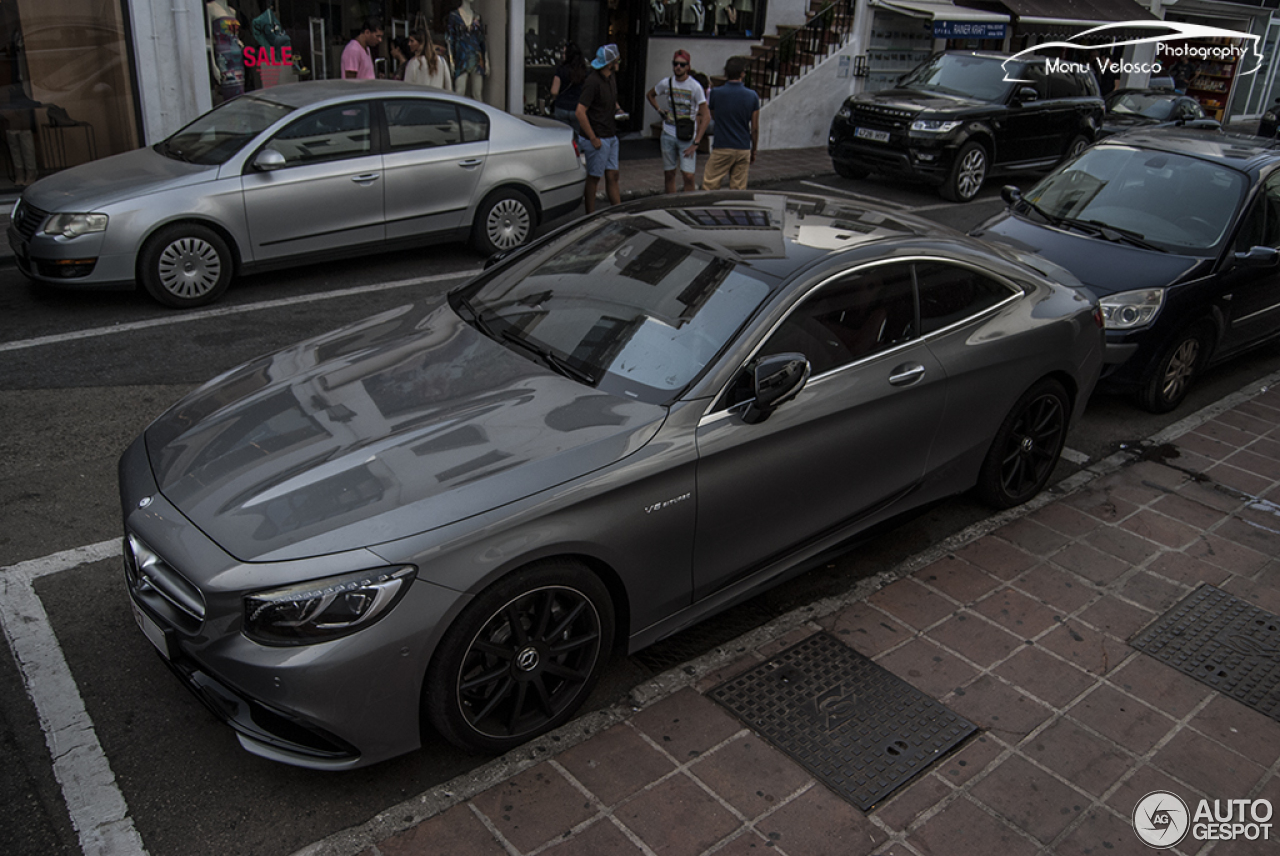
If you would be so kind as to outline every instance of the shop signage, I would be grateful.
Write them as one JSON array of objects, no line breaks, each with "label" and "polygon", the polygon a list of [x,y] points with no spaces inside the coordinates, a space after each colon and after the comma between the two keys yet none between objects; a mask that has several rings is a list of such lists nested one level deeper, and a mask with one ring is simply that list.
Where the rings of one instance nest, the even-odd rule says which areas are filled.
[{"label": "shop signage", "polygon": [[1007,27],[1005,23],[993,22],[949,21],[933,20],[933,38],[938,39],[1003,39],[1006,35]]},{"label": "shop signage", "polygon": [[293,63],[292,49],[289,45],[278,49],[274,47],[244,47],[243,52],[245,66],[251,67],[256,66],[287,66]]}]

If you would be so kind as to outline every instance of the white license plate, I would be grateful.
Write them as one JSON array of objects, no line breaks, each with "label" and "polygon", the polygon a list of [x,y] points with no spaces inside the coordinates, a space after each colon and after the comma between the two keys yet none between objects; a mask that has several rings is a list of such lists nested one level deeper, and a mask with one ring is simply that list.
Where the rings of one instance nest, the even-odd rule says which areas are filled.
[{"label": "white license plate", "polygon": [[168,639],[163,629],[135,604],[131,602],[132,611],[136,622],[144,634],[167,660],[171,657],[168,644]]},{"label": "white license plate", "polygon": [[859,138],[887,144],[890,140],[890,134],[886,131],[857,127],[854,132],[854,136]]}]

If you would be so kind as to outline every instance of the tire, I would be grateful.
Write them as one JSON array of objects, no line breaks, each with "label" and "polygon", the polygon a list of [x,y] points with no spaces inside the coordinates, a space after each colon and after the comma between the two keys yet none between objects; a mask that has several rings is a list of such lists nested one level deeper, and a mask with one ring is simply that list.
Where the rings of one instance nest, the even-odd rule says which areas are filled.
[{"label": "tire", "polygon": [[1069,420],[1070,406],[1069,398],[1061,383],[1047,378],[1036,383],[1022,395],[1001,424],[980,470],[976,493],[982,501],[998,509],[1010,508],[1030,500],[1044,488],[1058,462],[1065,440]]},{"label": "tire", "polygon": [[517,248],[529,242],[537,225],[537,214],[534,205],[524,193],[513,188],[499,189],[486,197],[478,208],[472,226],[471,241],[475,249],[486,256]]},{"label": "tire", "polygon": [[149,295],[160,303],[173,308],[193,308],[214,302],[227,290],[234,272],[234,259],[229,247],[220,235],[208,227],[193,223],[171,225],[160,230],[147,241],[139,258],[139,280]]},{"label": "tire", "polygon": [[989,164],[987,152],[981,144],[975,141],[970,141],[961,147],[956,156],[950,173],[940,189],[940,195],[945,199],[955,202],[969,202],[978,194],[986,178]]},{"label": "tire", "polygon": [[613,642],[614,616],[610,594],[597,576],[577,562],[555,560],[535,564],[496,583],[471,602],[446,633],[428,670],[423,708],[428,721],[447,741],[474,753],[503,753],[568,721],[587,698],[605,666]]},{"label": "tire", "polygon": [[833,160],[833,167],[835,172],[841,177],[854,180],[864,179],[870,174],[870,170],[856,167],[846,162]]},{"label": "tire", "polygon": [[1081,134],[1075,136],[1067,147],[1062,162],[1064,163],[1072,159],[1088,148],[1091,142],[1088,138]]},{"label": "tire", "polygon": [[1178,407],[1185,398],[1194,379],[1202,369],[1208,357],[1213,341],[1213,331],[1208,325],[1200,324],[1188,328],[1176,335],[1153,365],[1137,393],[1137,402],[1140,407],[1152,413],[1166,413]]}]

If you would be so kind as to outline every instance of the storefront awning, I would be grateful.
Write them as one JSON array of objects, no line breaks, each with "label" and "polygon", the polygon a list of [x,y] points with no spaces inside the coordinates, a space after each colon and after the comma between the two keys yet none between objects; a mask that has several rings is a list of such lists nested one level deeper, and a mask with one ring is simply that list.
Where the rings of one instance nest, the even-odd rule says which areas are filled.
[{"label": "storefront awning", "polygon": [[1086,26],[1133,20],[1158,20],[1148,10],[1133,0],[1000,0],[1000,4],[1014,15],[1020,25]]},{"label": "storefront awning", "polygon": [[947,0],[872,0],[872,5],[903,14],[938,21],[944,21],[988,23],[1008,23],[1010,19],[1009,14],[955,5]]}]

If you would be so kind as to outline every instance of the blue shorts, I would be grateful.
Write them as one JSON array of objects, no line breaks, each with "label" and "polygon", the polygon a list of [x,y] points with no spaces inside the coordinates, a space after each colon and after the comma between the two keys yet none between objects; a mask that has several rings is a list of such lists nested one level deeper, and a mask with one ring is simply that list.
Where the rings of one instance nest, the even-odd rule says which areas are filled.
[{"label": "blue shorts", "polygon": [[602,146],[597,150],[588,137],[579,136],[579,147],[586,155],[587,172],[589,176],[598,178],[603,176],[607,170],[617,171],[619,167],[619,142],[617,137],[600,138]]},{"label": "blue shorts", "polygon": [[683,154],[684,150],[693,145],[692,141],[684,142],[679,141],[675,136],[664,132],[660,139],[664,171],[669,172],[676,170],[678,165],[681,172],[692,175],[696,170],[696,154],[688,156]]}]

